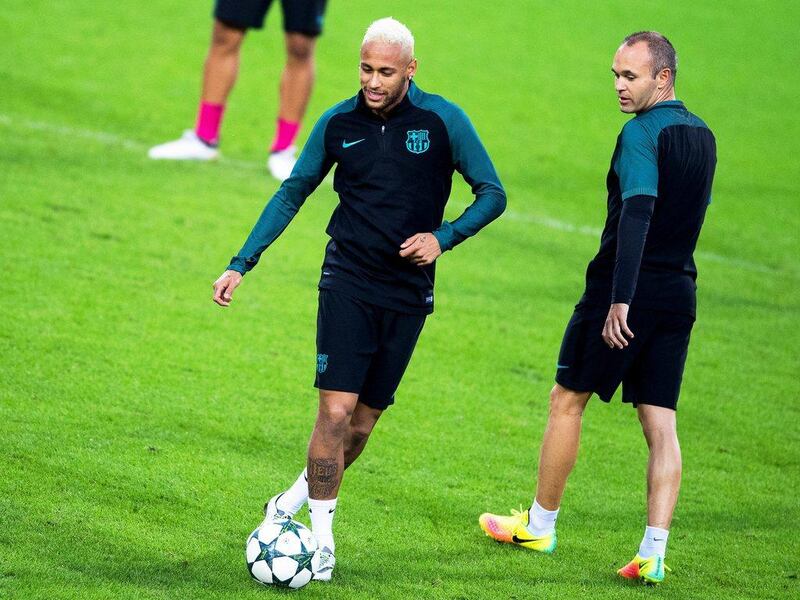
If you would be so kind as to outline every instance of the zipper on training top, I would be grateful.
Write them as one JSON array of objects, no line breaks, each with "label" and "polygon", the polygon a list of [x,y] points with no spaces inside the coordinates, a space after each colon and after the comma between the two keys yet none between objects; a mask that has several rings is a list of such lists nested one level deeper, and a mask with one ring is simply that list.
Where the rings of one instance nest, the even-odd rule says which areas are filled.
[{"label": "zipper on training top", "polygon": [[386,149],[385,136],[386,125],[384,123],[381,127],[381,149],[384,153]]}]

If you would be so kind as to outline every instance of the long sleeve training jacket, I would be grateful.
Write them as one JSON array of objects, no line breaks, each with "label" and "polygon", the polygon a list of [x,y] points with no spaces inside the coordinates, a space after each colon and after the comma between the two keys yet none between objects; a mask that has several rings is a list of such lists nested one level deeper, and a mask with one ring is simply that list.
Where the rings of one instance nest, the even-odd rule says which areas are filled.
[{"label": "long sleeve training jacket", "polygon": [[[401,243],[416,233],[433,231],[443,251],[449,250],[499,216],[506,207],[506,196],[490,159],[468,117],[460,108],[439,96],[424,93],[412,82],[404,99],[384,118],[373,113],[365,104],[361,93],[334,106],[317,121],[292,173],[268,203],[240,252],[233,258],[228,268],[244,274],[255,266],[263,252],[280,234],[335,163],[334,188],[340,199],[326,230],[331,239],[327,244],[319,288],[340,291],[370,303],[403,312],[425,314],[432,312],[435,264],[419,268],[398,255]],[[455,170],[462,174],[475,196],[474,202],[453,222],[442,221]]]}]

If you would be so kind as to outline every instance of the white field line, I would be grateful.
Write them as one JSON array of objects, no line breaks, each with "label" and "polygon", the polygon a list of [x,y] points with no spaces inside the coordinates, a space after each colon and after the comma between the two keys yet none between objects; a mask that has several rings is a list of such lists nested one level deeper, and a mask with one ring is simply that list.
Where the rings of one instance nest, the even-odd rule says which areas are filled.
[{"label": "white field line", "polygon": [[[16,118],[0,113],[0,126],[12,128],[16,127],[33,131],[40,131],[74,139],[84,139],[115,146],[143,154],[147,152],[149,145],[139,141],[129,139],[112,133],[60,125],[52,123]],[[502,218],[514,221],[533,224],[568,233],[572,233],[599,238],[603,229],[591,226],[577,225],[547,216],[522,213],[507,209]],[[796,278],[799,274],[792,270],[779,269],[760,263],[698,250],[697,255],[700,260],[714,262],[737,269],[769,274],[788,275]],[[223,165],[245,170],[265,171],[265,164],[261,162],[223,158],[219,162]],[[467,204],[461,204],[465,208]]]},{"label": "white field line", "polygon": [[[12,119],[9,115],[0,114],[0,126],[18,127],[34,131],[40,131],[74,139],[83,139],[120,147],[129,150],[145,154],[151,145],[129,139],[111,133],[67,126],[25,119]],[[247,170],[266,170],[266,162],[262,163],[251,161],[243,161],[224,157],[219,161],[224,165]]]}]

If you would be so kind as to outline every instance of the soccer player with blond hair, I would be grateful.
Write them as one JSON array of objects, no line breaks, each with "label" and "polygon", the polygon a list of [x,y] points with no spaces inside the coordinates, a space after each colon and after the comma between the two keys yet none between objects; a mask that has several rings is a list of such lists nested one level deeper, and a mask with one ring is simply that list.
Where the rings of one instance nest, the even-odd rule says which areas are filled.
[{"label": "soccer player with blond hair", "polygon": [[[327,227],[328,241],[321,270],[317,324],[316,386],[319,390],[319,410],[308,448],[306,467],[289,489],[271,498],[265,507],[265,519],[294,515],[307,501],[314,534],[320,546],[312,566],[316,580],[329,580],[335,563],[332,524],[343,472],[358,458],[382,412],[391,405],[427,316],[434,311],[435,260],[502,214],[507,198],[488,155],[464,111],[442,97],[424,92],[413,82],[417,71],[413,37],[407,27],[388,17],[372,23],[365,34],[360,51],[360,92],[325,112],[314,127],[293,172],[268,203],[241,250],[214,285],[214,302],[227,307],[244,274],[255,266],[262,252],[280,235],[301,206],[335,164],[334,189],[340,198]],[[456,170],[463,176],[476,198],[453,223],[442,220]]]}]

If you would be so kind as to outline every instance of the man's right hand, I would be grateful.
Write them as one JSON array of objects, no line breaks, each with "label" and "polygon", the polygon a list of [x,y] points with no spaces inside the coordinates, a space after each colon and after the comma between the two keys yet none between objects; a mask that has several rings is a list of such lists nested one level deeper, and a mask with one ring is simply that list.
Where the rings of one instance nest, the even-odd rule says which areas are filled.
[{"label": "man's right hand", "polygon": [[233,291],[241,284],[242,276],[239,272],[232,270],[226,270],[213,284],[214,293],[213,297],[213,301],[223,307],[229,306],[232,300]]},{"label": "man's right hand", "polygon": [[625,349],[629,344],[628,338],[632,339],[635,336],[628,326],[627,320],[629,309],[629,305],[624,303],[612,303],[607,316],[602,333],[602,337],[606,344],[612,349]]}]

